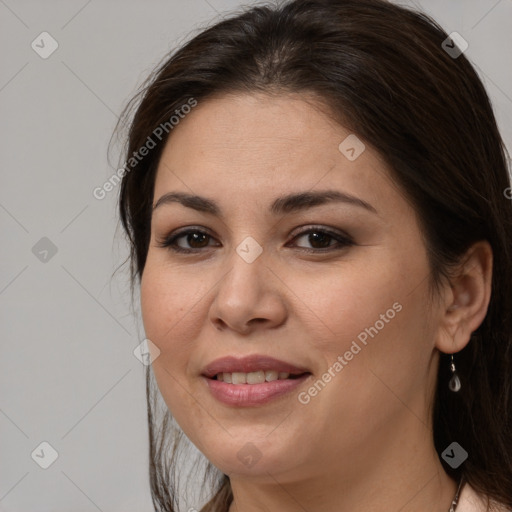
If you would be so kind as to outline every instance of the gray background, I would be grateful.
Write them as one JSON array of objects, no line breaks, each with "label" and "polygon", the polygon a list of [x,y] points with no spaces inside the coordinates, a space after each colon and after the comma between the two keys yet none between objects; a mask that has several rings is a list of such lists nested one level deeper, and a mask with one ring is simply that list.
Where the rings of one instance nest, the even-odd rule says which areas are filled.
[{"label": "gray background", "polygon": [[[144,338],[138,312],[132,313],[126,270],[111,276],[127,254],[116,216],[117,188],[101,201],[91,195],[94,188],[102,185],[116,169],[117,156],[110,167],[106,157],[107,145],[122,106],[163,55],[209,22],[221,18],[223,13],[250,2],[231,0],[142,1],[96,0],[0,0],[0,38],[2,53],[0,76],[1,159],[0,224],[2,232],[0,272],[0,301],[2,356],[0,360],[0,461],[0,511],[147,511],[152,510],[147,477],[147,435],[143,366],[132,352]],[[402,3],[418,6],[436,18],[448,32],[457,31],[470,43],[466,54],[476,65],[493,101],[502,133],[510,152],[512,136],[512,0],[426,0]],[[60,46],[47,60],[40,57],[30,45],[42,31],[48,31]],[[50,453],[37,447],[46,440],[59,454],[49,469],[42,469],[31,456],[36,447],[41,460]],[[58,252],[43,253],[49,243],[42,238],[47,236]]]}]

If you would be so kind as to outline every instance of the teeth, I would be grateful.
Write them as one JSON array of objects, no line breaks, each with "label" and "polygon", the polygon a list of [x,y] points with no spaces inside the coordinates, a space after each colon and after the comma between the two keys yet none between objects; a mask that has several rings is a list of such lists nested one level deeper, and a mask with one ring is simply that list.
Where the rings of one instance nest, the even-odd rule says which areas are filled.
[{"label": "teeth", "polygon": [[270,370],[264,371],[260,371],[245,373],[241,372],[225,373],[221,373],[217,374],[217,380],[234,384],[261,384],[261,383],[274,381],[279,379],[282,380],[289,378],[290,373],[284,372],[279,372]]},{"label": "teeth", "polygon": [[256,371],[258,372],[254,372],[248,373],[246,375],[246,383],[249,384],[260,384],[264,382],[265,382],[265,372],[263,371]]},{"label": "teeth", "polygon": [[237,372],[233,372],[232,375],[232,384],[246,384],[247,382],[247,374],[245,373]]},{"label": "teeth", "polygon": [[277,371],[273,371],[267,370],[269,371],[265,371],[265,380],[268,382],[276,380],[278,380],[279,376],[279,374]]}]

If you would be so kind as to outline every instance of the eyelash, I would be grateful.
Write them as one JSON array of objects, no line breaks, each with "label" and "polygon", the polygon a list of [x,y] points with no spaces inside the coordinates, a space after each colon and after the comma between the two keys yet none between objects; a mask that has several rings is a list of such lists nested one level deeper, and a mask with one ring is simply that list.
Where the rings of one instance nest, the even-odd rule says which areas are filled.
[{"label": "eyelash", "polygon": [[[292,240],[313,233],[320,233],[334,239],[338,242],[337,246],[328,247],[320,249],[312,249],[301,247],[299,247],[300,250],[309,253],[324,253],[342,249],[356,244],[354,242],[349,236],[334,232],[321,227],[317,227],[313,226],[295,235]],[[200,252],[207,248],[189,249],[182,248],[176,245],[176,241],[181,238],[193,233],[200,233],[212,238],[214,237],[203,230],[194,228],[189,228],[166,237],[157,243],[158,247],[165,248],[177,253],[185,253],[187,254]]]}]

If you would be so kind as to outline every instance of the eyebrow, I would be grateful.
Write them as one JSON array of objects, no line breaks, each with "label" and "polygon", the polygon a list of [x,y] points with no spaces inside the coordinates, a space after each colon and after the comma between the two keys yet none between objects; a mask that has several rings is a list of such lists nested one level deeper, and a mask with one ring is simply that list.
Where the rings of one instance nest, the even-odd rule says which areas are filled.
[{"label": "eyebrow", "polygon": [[[378,214],[377,210],[370,204],[359,198],[347,193],[335,190],[323,190],[325,191],[305,192],[285,195],[275,199],[270,208],[270,212],[274,215],[286,214],[303,210],[317,206],[335,202],[339,202],[348,204],[363,208],[373,213]],[[205,197],[186,193],[176,192],[170,192],[161,196],[153,207],[153,212],[159,207],[166,204],[178,203],[188,208],[220,217],[222,214],[222,210],[216,201]]]}]

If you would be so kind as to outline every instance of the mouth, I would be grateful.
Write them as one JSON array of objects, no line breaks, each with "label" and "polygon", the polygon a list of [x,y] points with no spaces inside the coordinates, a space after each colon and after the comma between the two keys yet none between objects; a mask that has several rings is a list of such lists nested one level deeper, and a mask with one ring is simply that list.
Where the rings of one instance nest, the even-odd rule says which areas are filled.
[{"label": "mouth", "polygon": [[242,358],[227,357],[215,360],[204,368],[201,375],[204,379],[213,397],[225,404],[237,407],[243,407],[263,405],[294,390],[312,375],[309,370],[289,363],[265,356],[255,355]]},{"label": "mouth", "polygon": [[279,374],[299,375],[309,372],[307,368],[274,358],[268,356],[256,354],[239,358],[231,356],[219,358],[210,363],[202,370],[201,374],[207,378],[211,379],[221,374],[237,374],[235,373],[250,374],[262,372],[270,372],[269,377],[273,380],[276,371],[279,379]]},{"label": "mouth", "polygon": [[261,384],[267,382],[272,382],[278,380],[297,379],[309,372],[306,372],[298,374],[294,374],[287,372],[280,372],[272,370],[258,371],[246,373],[244,372],[223,372],[217,374],[211,379],[235,385],[245,384],[252,385]]}]

